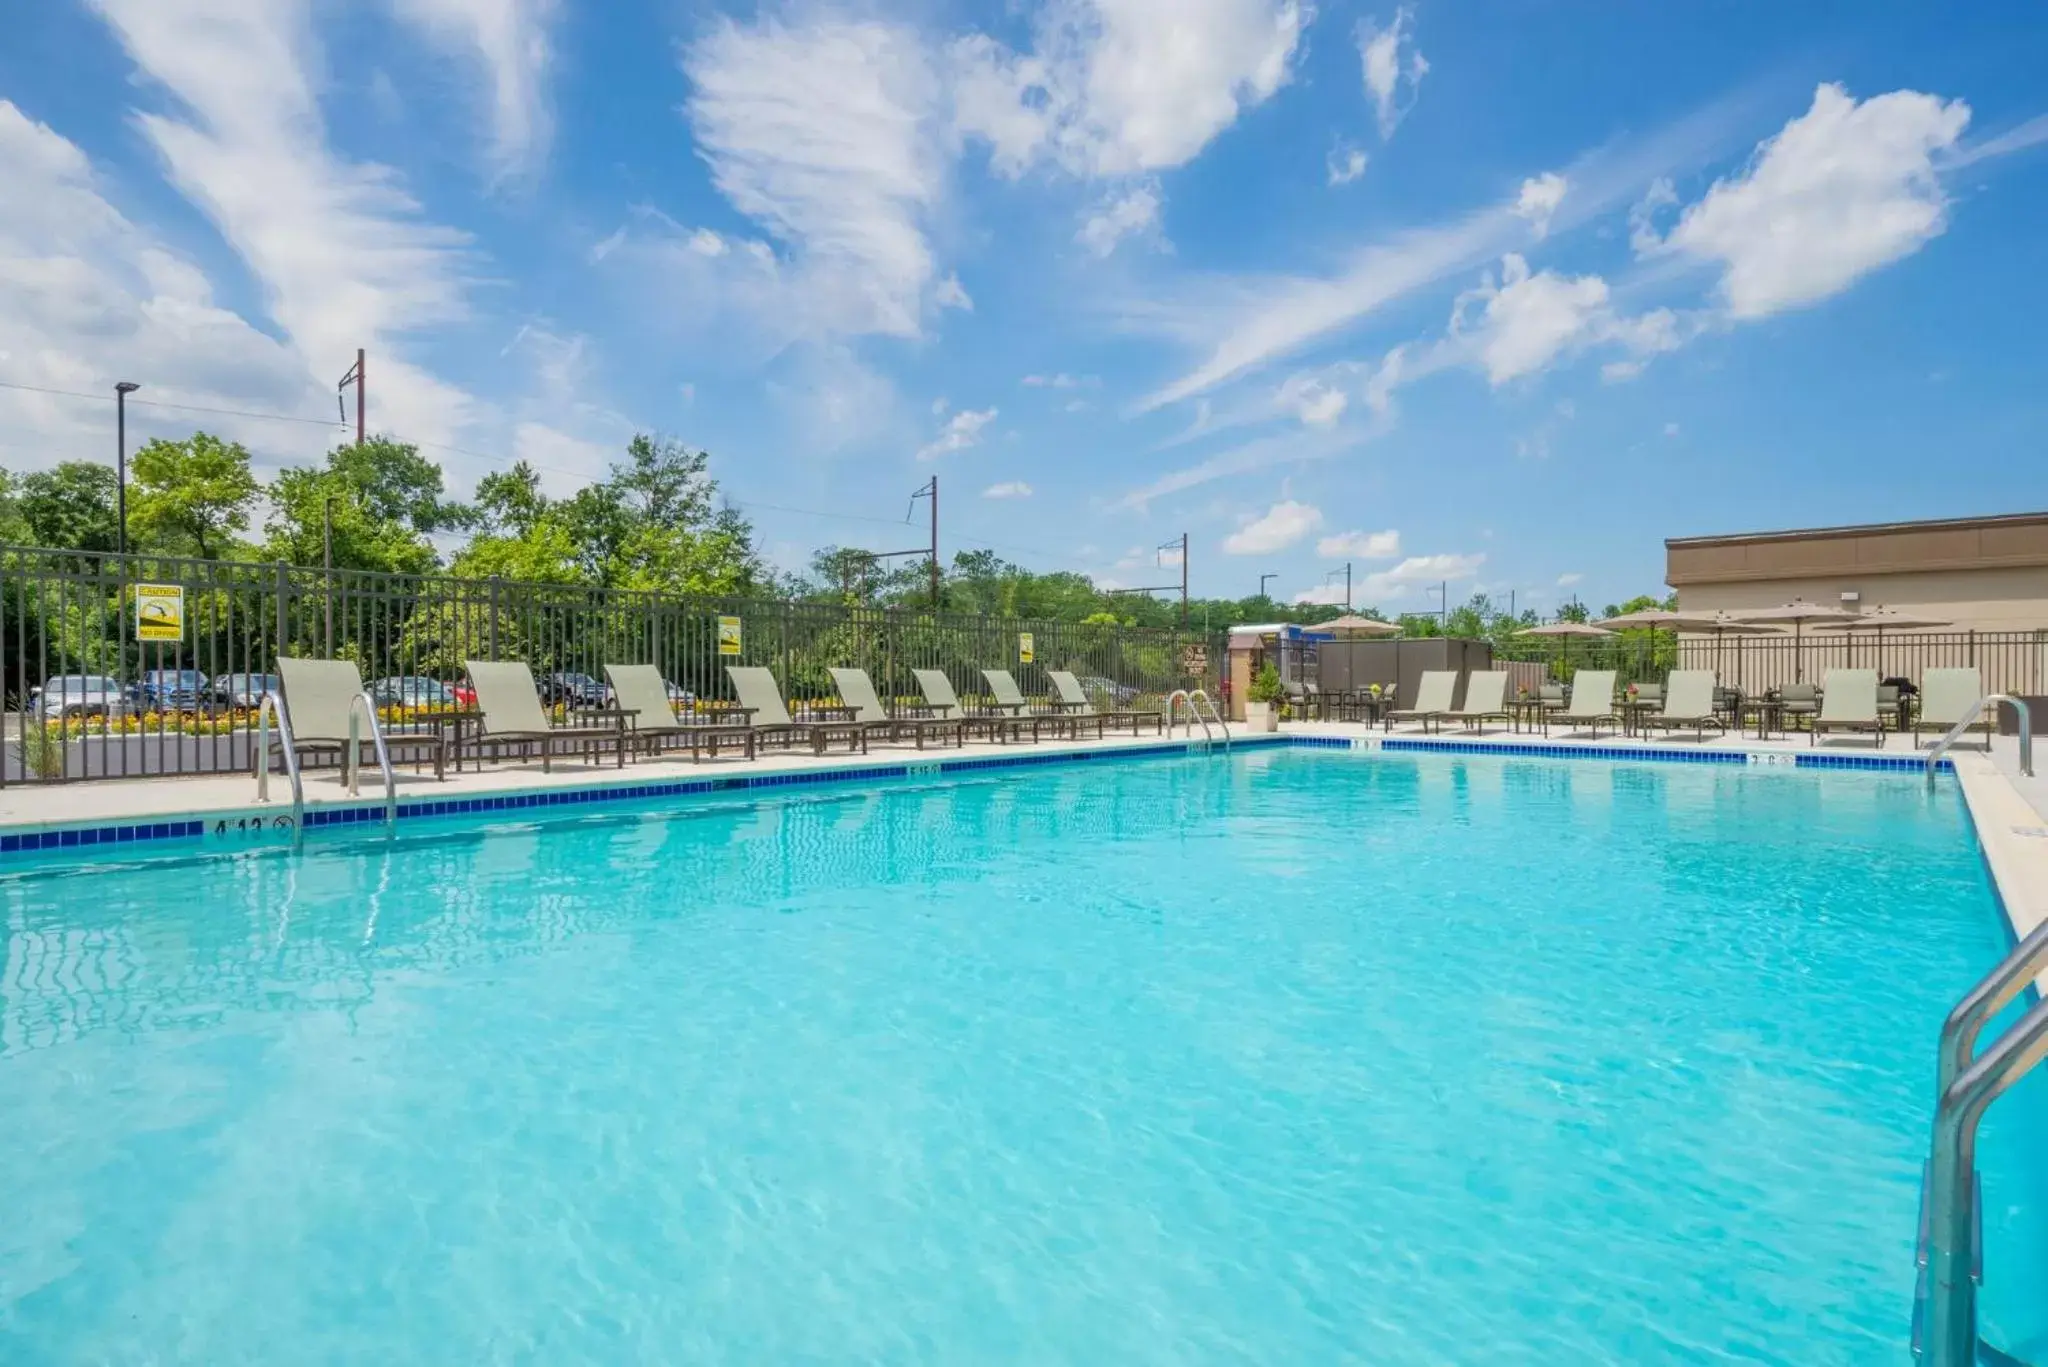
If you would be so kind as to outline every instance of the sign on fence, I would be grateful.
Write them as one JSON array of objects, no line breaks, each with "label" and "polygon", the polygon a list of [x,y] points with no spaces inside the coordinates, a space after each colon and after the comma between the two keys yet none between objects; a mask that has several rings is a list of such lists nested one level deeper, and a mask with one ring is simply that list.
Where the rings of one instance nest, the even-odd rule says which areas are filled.
[{"label": "sign on fence", "polygon": [[184,589],[181,585],[138,584],[135,589],[137,640],[144,642],[183,641],[184,636]]},{"label": "sign on fence", "polygon": [[717,625],[717,651],[720,656],[739,656],[742,652],[742,620],[736,616],[720,616]]},{"label": "sign on fence", "polygon": [[1206,676],[1208,665],[1207,646],[1200,644],[1190,644],[1183,647],[1182,654],[1182,672],[1186,675],[1196,677]]},{"label": "sign on fence", "polygon": [[1019,635],[1019,661],[1023,664],[1033,663],[1035,658],[1033,633],[1022,631]]}]

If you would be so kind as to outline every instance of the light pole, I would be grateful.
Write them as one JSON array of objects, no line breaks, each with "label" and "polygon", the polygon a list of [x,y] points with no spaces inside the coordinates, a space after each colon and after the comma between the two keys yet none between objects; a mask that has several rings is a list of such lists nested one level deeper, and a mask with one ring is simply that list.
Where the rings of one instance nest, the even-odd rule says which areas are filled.
[{"label": "light pole", "polygon": [[134,382],[122,381],[115,385],[117,400],[117,553],[124,556],[127,552],[127,536],[125,502],[125,403],[127,395],[139,389],[140,385]]},{"label": "light pole", "polygon": [[1259,581],[1259,598],[1269,601],[1265,585],[1272,579],[1278,577],[1277,573],[1260,574]]}]

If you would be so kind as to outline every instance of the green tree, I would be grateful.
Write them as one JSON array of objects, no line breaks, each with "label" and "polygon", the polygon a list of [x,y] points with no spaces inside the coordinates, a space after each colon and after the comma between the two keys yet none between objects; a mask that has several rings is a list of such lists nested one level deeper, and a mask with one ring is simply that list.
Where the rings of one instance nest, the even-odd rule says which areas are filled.
[{"label": "green tree", "polygon": [[228,443],[204,432],[197,432],[185,441],[152,440],[135,453],[131,465],[130,534],[136,544],[151,549],[212,559],[224,555],[236,533],[246,530],[259,487],[250,467],[250,455],[239,443]]},{"label": "green tree", "polygon": [[473,510],[446,498],[440,466],[420,455],[416,447],[379,436],[358,445],[342,445],[329,453],[327,469],[354,490],[371,519],[402,525],[420,537],[463,529],[473,524]]},{"label": "green tree", "polygon": [[296,467],[281,471],[268,490],[272,510],[265,555],[292,564],[316,566],[323,562],[323,531],[331,519],[332,562],[336,567],[402,573],[427,573],[440,565],[430,535],[469,525],[475,518],[471,510],[445,498],[439,469],[410,446],[379,437],[359,446],[336,447],[322,467]]},{"label": "green tree", "polygon": [[74,461],[25,476],[20,482],[19,511],[35,546],[87,552],[113,552],[118,545],[116,473],[112,468],[90,462]]}]

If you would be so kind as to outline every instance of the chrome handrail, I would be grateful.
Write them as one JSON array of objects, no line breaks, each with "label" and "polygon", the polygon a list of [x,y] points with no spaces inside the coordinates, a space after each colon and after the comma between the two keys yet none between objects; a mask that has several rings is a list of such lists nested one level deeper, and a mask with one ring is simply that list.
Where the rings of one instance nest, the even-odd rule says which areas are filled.
[{"label": "chrome handrail", "polygon": [[373,700],[366,691],[352,697],[349,704],[347,748],[344,754],[344,778],[350,797],[359,796],[359,773],[360,763],[358,713],[367,718],[376,756],[385,787],[385,821],[388,828],[395,826],[396,810],[395,777]]},{"label": "chrome handrail", "polygon": [[[1227,722],[1214,701],[1205,689],[1197,688],[1188,693],[1189,710],[1200,719],[1200,714],[1196,700],[1207,705],[1210,715],[1222,730],[1226,748],[1231,744],[1231,735]],[[1207,719],[1203,719],[1207,736]]]},{"label": "chrome handrail", "polygon": [[1941,1095],[1934,1126],[1928,1190],[1928,1291],[1924,1356],[1931,1367],[1975,1367],[1978,1361],[1976,1258],[1975,1143],[1978,1124],[1989,1105],[2048,1055],[2048,999],[2036,1003],[2012,1028],[1961,1073]]},{"label": "chrome handrail", "polygon": [[1984,709],[2002,703],[2012,705],[2017,715],[2018,725],[2020,773],[2024,776],[2033,777],[2031,711],[2024,699],[2003,693],[1992,693],[1984,696],[1928,751],[1925,768],[1927,782],[1930,788],[1935,784],[1937,760],[1972,727],[1981,722]]},{"label": "chrome handrail", "polygon": [[1193,701],[1193,695],[1186,689],[1176,689],[1168,696],[1167,725],[1167,736],[1171,738],[1179,703],[1186,702],[1191,723],[1188,728],[1188,736],[1192,739],[1192,723],[1198,722],[1203,726],[1205,740],[1213,739],[1207,719],[1201,717]]},{"label": "chrome handrail", "polygon": [[279,696],[274,692],[266,692],[258,704],[258,728],[255,758],[258,802],[269,802],[269,742],[271,717],[276,718],[280,746],[282,750],[291,787],[294,829],[303,829],[304,805],[303,783],[290,728]]}]

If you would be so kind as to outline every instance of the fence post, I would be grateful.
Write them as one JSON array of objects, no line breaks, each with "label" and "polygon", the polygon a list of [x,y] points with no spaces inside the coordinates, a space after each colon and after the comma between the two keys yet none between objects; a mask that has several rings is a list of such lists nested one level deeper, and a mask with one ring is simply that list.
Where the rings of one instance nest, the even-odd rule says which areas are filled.
[{"label": "fence post", "polygon": [[276,562],[274,566],[275,616],[275,637],[273,645],[273,660],[285,654],[287,635],[289,582],[288,584],[288,567],[282,562]]},{"label": "fence post", "polygon": [[498,644],[498,622],[501,580],[499,575],[491,575],[488,582],[487,657],[493,660],[500,658]]}]

